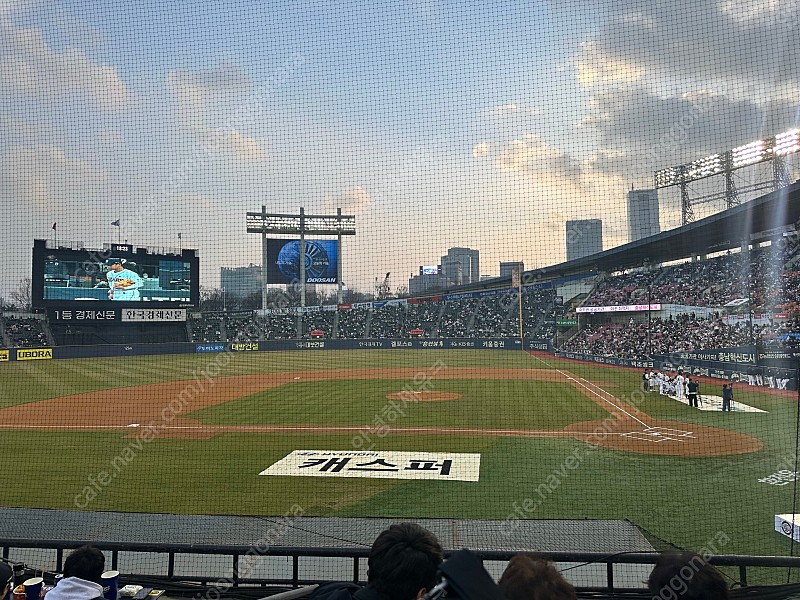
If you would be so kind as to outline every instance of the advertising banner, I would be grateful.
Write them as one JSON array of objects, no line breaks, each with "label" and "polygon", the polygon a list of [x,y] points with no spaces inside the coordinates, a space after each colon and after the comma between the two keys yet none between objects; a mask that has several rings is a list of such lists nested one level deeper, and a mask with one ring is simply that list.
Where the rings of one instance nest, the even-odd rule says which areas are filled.
[{"label": "advertising banner", "polygon": [[79,322],[91,322],[95,321],[100,322],[119,321],[120,309],[106,309],[102,310],[82,309],[78,310],[74,309],[47,309],[48,318],[52,322],[62,322],[66,321]]},{"label": "advertising banner", "polygon": [[[338,284],[338,270],[339,252],[337,240],[305,240],[305,255],[304,259],[306,284]],[[300,240],[267,239],[267,279],[270,284],[289,284],[300,280]]]},{"label": "advertising banner", "polygon": [[187,313],[186,309],[122,309],[121,322],[185,322],[187,319]]},{"label": "advertising banner", "polygon": [[260,475],[368,478],[446,480],[475,482],[479,481],[480,465],[480,454],[468,453],[439,453],[423,452],[328,450],[295,450],[259,473]]},{"label": "advertising banner", "polygon": [[660,311],[663,306],[659,303],[651,303],[653,304],[627,305],[603,306],[583,306],[576,309],[576,313],[585,313],[589,314],[600,313],[627,312]]},{"label": "advertising banner", "polygon": [[37,348],[35,349],[18,349],[16,352],[16,360],[20,361],[29,360],[38,360],[53,359],[53,353],[52,348]]},{"label": "advertising banner", "polygon": [[195,353],[215,353],[224,352],[226,349],[226,344],[223,342],[217,342],[213,343],[204,343],[196,344],[195,349]]}]

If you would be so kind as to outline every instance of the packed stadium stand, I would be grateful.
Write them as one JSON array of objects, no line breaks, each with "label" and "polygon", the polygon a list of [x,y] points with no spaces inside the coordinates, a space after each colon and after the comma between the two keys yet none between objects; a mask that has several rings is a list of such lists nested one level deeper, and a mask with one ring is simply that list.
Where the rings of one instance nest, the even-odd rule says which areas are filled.
[{"label": "packed stadium stand", "polygon": [[[664,266],[638,265],[619,273],[603,274],[587,294],[558,298],[557,287],[528,286],[523,289],[521,313],[525,338],[554,339],[557,320],[574,321],[576,306],[596,307],[648,303],[669,304],[677,307],[672,316],[651,315],[650,325],[638,315],[623,339],[618,322],[602,322],[603,317],[584,317],[580,327],[559,327],[559,338],[565,350],[611,355],[630,356],[634,341],[648,339],[652,353],[740,345],[757,340],[769,344],[778,335],[797,332],[800,273],[797,269],[798,245],[774,249],[769,246],[748,253],[734,252],[703,260],[686,261]],[[409,337],[411,330],[421,330],[425,337],[457,338],[464,337],[519,337],[519,305],[515,290],[502,291],[481,297],[459,294],[366,307],[308,311],[299,315],[286,311],[260,316],[254,311],[193,313],[187,324],[188,339],[195,342],[250,341],[268,339],[297,339],[300,320],[300,338],[315,337],[346,339]],[[1,333],[5,347],[109,343],[123,338],[104,335],[89,325],[51,325],[39,315],[24,317],[3,316]],[[729,326],[719,320],[723,315],[751,307],[753,312],[779,313],[786,316],[771,323],[747,327],[747,322]],[[146,341],[184,341],[182,333],[166,333]],[[714,316],[693,314],[697,307],[715,309]],[[726,310],[725,304],[744,297],[748,302]],[[143,339],[130,334],[126,339],[139,342]]]},{"label": "packed stadium stand", "polygon": [[369,311],[365,335],[370,338],[394,338],[401,337],[403,331],[406,327],[406,306],[398,304],[385,304]]},{"label": "packed stadium stand", "polygon": [[350,308],[337,311],[337,319],[336,337],[343,339],[356,339],[365,337],[368,320],[370,316],[368,309],[360,308]]}]

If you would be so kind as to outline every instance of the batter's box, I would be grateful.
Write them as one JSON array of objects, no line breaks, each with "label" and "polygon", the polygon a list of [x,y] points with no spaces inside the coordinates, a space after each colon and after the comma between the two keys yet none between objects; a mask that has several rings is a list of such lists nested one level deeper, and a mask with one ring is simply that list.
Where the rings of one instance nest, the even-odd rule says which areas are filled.
[{"label": "batter's box", "polygon": [[655,443],[659,443],[667,441],[675,441],[682,442],[689,438],[695,438],[692,432],[663,427],[652,427],[637,431],[629,432],[621,435],[624,437]]}]

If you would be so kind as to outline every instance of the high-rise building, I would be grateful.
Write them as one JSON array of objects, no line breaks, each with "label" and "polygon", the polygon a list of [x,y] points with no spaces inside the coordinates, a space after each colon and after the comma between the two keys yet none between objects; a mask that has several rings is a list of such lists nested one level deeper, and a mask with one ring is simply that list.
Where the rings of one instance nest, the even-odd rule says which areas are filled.
[{"label": "high-rise building", "polygon": [[448,249],[447,255],[441,257],[441,273],[444,280],[444,285],[449,286],[455,286],[478,282],[480,281],[479,257],[479,251],[467,248],[456,247]]},{"label": "high-rise building", "polygon": [[243,298],[261,291],[261,282],[262,270],[260,265],[249,264],[251,265],[244,267],[221,267],[220,272],[221,289],[228,295]]},{"label": "high-rise building", "polygon": [[500,277],[511,277],[514,267],[518,267],[521,275],[524,271],[524,261],[510,261],[506,262],[500,261]]},{"label": "high-rise building", "polygon": [[419,266],[419,274],[410,276],[409,283],[409,295],[415,295],[423,294],[427,292],[440,289],[445,285],[441,272],[440,266]]},{"label": "high-rise building", "polygon": [[648,189],[644,190],[632,190],[628,192],[627,197],[629,242],[631,242],[660,233],[660,228],[658,194],[656,189]]},{"label": "high-rise building", "polygon": [[566,222],[566,255],[567,261],[574,260],[597,253],[601,252],[603,248],[602,239],[602,221],[599,219],[588,219],[584,220],[570,220]]}]

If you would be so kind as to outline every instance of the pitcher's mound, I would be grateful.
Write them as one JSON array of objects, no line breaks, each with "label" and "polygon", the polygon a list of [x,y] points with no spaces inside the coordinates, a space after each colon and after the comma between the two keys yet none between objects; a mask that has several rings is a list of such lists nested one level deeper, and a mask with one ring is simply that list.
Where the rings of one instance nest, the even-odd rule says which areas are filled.
[{"label": "pitcher's mound", "polygon": [[454,400],[462,397],[462,394],[442,391],[431,390],[407,391],[389,394],[385,398],[395,400],[400,400],[412,402],[432,402]]}]

